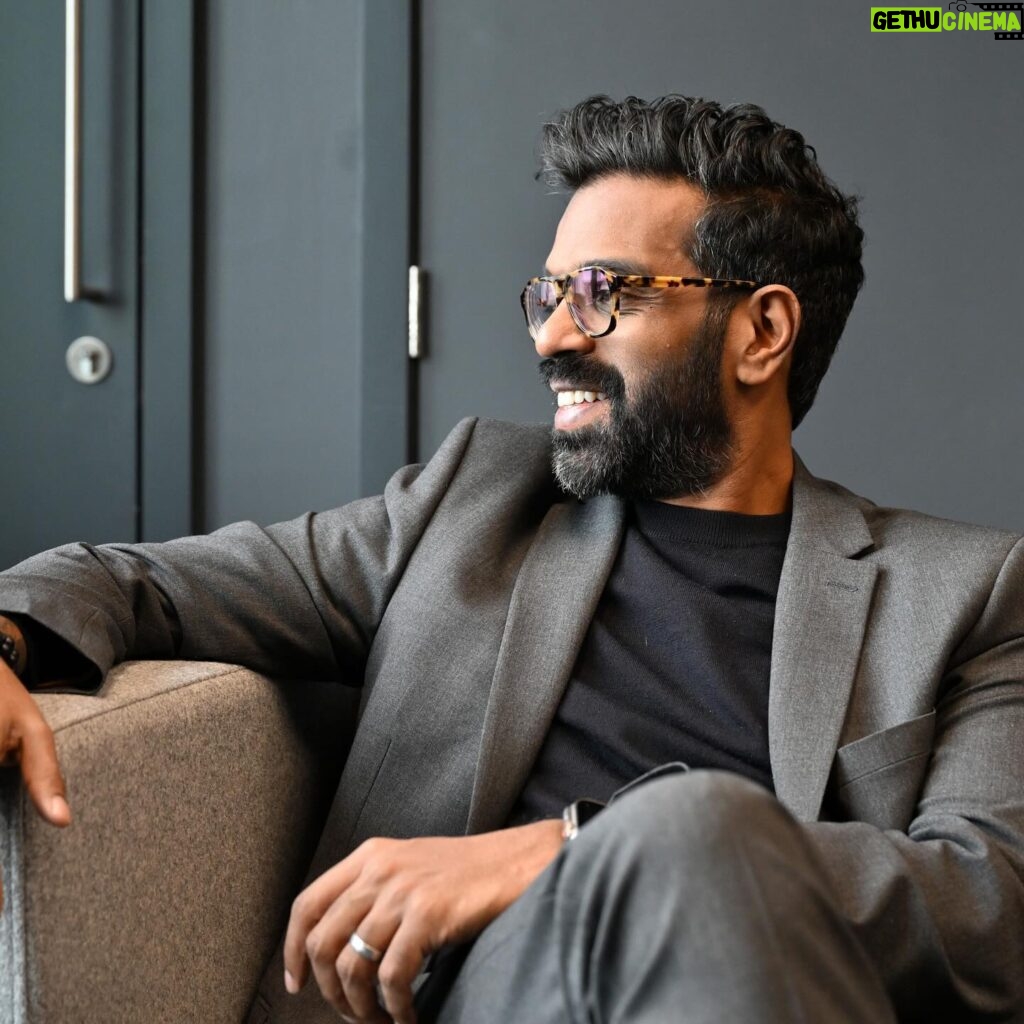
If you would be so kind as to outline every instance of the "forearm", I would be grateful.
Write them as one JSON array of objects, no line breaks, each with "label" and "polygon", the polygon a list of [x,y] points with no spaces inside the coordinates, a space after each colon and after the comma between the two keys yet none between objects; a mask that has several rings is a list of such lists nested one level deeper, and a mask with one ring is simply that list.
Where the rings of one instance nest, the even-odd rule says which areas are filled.
[{"label": "forearm", "polygon": [[130,556],[121,554],[116,546],[93,547],[85,544],[70,544],[36,555],[0,574],[0,606],[26,629],[32,654],[47,659],[56,645],[58,656],[69,647],[103,674],[115,663],[131,656],[134,648],[149,648],[151,657],[173,657],[174,643],[171,625],[155,588],[148,583],[144,563],[134,567]]},{"label": "forearm", "polygon": [[311,600],[309,586],[270,530],[302,534],[301,522],[264,529],[252,523],[238,523],[211,534],[151,544],[67,545],[33,557],[0,575],[0,607],[25,614],[76,649],[105,675],[112,665],[128,659],[151,658],[213,660],[238,663],[269,674],[324,678],[337,675],[335,653],[321,616]]},{"label": "forearm", "polygon": [[383,495],[263,528],[252,522],[235,523],[212,533],[159,543],[91,545],[71,544],[37,555],[0,574],[0,608],[30,616],[75,648],[105,675],[112,665],[130,658],[180,658],[238,663],[269,675],[314,679],[341,679],[359,684],[368,649],[396,585],[459,465],[472,435],[474,421],[461,421],[427,466],[405,466],[391,477]]},{"label": "forearm", "polygon": [[557,856],[563,845],[561,819],[545,819],[529,824],[469,837],[466,843],[477,844],[497,863],[501,864],[506,887],[498,892],[494,916],[500,913],[524,892]]}]

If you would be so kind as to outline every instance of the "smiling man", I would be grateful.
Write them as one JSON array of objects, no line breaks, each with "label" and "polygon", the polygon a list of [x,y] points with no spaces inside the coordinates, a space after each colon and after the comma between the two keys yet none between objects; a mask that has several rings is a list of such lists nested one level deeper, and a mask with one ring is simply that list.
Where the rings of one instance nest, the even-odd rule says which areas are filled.
[{"label": "smiling man", "polygon": [[47,802],[65,791],[48,730],[26,691],[83,664],[99,678],[117,661],[151,656],[234,661],[279,677],[333,678],[369,691],[329,822],[249,1019],[262,1022],[571,1022],[1024,1021],[1024,537],[885,507],[812,475],[791,447],[792,432],[810,409],[863,279],[856,203],[825,178],[804,138],[753,107],[671,96],[652,102],[589,98],[544,128],[543,172],[572,193],[541,276],[528,281],[520,300],[555,407],[553,425],[522,426],[474,417],[460,422],[427,464],[397,471],[382,496],[262,529],[251,522],[163,544],[67,546],[0,573],[0,630],[10,637],[0,669],[0,725],[42,814],[61,825],[69,814]]}]

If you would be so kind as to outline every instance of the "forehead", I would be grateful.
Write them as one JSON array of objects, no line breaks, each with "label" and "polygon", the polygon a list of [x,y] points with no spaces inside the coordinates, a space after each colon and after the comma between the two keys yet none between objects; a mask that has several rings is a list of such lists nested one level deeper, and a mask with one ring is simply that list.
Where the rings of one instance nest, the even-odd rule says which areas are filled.
[{"label": "forehead", "polygon": [[550,274],[563,274],[588,263],[613,259],[634,264],[651,274],[687,273],[693,271],[693,265],[684,254],[684,247],[704,206],[704,197],[700,190],[686,181],[642,178],[617,173],[588,183],[573,195],[559,223],[547,264]]}]

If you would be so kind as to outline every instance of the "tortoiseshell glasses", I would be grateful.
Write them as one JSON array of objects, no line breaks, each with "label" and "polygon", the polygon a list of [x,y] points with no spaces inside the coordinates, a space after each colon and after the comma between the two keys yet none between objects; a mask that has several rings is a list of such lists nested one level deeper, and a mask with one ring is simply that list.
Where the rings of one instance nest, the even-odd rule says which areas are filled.
[{"label": "tortoiseshell glasses", "polygon": [[531,337],[535,339],[560,302],[565,298],[572,318],[579,330],[591,338],[598,338],[609,334],[615,329],[619,314],[621,293],[624,287],[652,288],[695,287],[740,288],[756,289],[759,285],[755,281],[744,280],[619,274],[598,266],[587,266],[562,277],[543,276],[530,279],[521,295],[521,302]]}]

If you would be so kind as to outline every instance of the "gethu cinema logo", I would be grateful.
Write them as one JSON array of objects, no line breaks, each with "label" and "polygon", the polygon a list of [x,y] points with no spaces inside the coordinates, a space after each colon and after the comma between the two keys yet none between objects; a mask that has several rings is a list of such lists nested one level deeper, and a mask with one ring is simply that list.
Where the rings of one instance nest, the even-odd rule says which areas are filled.
[{"label": "gethu cinema logo", "polygon": [[1024,3],[967,3],[962,0],[953,0],[945,11],[938,7],[871,7],[871,31],[899,32],[985,31],[998,33],[996,38],[1019,38],[1021,31],[1021,18],[1024,11]]}]

